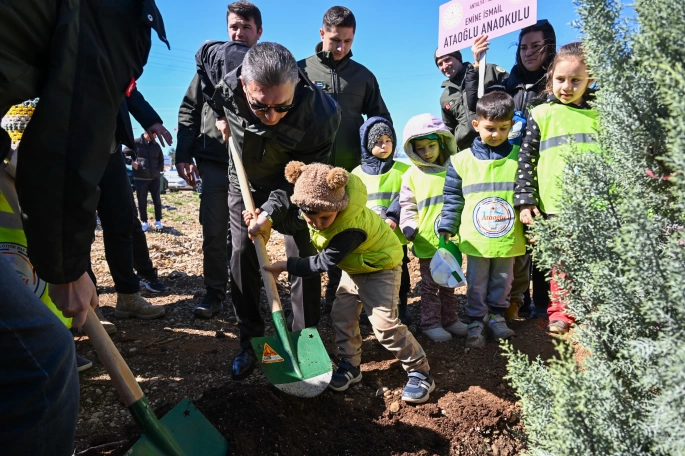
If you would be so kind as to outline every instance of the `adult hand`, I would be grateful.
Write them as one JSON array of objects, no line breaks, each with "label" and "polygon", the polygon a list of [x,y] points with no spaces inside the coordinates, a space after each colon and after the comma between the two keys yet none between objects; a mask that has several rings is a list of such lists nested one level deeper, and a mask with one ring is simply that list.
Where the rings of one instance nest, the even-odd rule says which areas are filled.
[{"label": "adult hand", "polygon": [[490,43],[487,41],[488,35],[484,35],[477,37],[471,48],[474,58],[473,68],[478,68],[480,60],[482,56],[489,48]]},{"label": "adult hand", "polygon": [[279,261],[269,265],[265,265],[264,264],[263,269],[272,273],[273,274],[275,279],[277,280],[279,275],[283,272],[287,272],[287,262],[285,261]]},{"label": "adult hand", "polygon": [[385,219],[385,223],[387,223],[393,231],[396,229],[397,225],[393,220],[389,219]]},{"label": "adult hand", "polygon": [[158,139],[162,146],[166,147],[165,140],[167,144],[172,145],[173,141],[171,133],[160,123],[155,123],[150,127],[146,130],[150,138],[153,142]]},{"label": "adult hand", "polygon": [[439,233],[440,237],[444,237],[445,239],[445,241],[449,242],[451,239],[451,233],[444,231],[439,231]]},{"label": "adult hand", "polygon": [[180,163],[176,163],[176,167],[178,175],[183,178],[186,182],[194,188],[196,187],[197,178],[198,178],[196,166],[192,163],[178,162]]},{"label": "adult hand", "polygon": [[131,164],[131,165],[134,170],[138,170],[139,166],[138,162],[135,160],[133,160]]},{"label": "adult hand", "polygon": [[95,286],[87,273],[84,273],[80,278],[73,282],[65,284],[48,284],[49,295],[57,308],[62,311],[63,315],[68,318],[73,316],[72,326],[76,328],[83,326],[87,317],[88,307],[96,308],[99,302]]},{"label": "adult hand", "polygon": [[252,221],[252,225],[249,227],[248,232],[250,239],[253,239],[255,235],[262,236],[265,242],[268,242],[271,232],[272,226],[272,222],[262,213],[261,209],[257,208],[254,214],[258,217]]},{"label": "adult hand", "polygon": [[520,208],[520,219],[523,224],[528,225],[534,225],[534,217],[539,217],[541,214],[537,207],[534,205],[522,205]]},{"label": "adult hand", "polygon": [[227,119],[226,117],[221,117],[216,120],[216,128],[222,133],[223,139],[224,141],[228,141],[228,139],[230,135],[230,131]]},{"label": "adult hand", "polygon": [[252,213],[247,210],[244,210],[242,213],[243,219],[247,227],[248,226],[249,227],[253,218],[253,217]]}]

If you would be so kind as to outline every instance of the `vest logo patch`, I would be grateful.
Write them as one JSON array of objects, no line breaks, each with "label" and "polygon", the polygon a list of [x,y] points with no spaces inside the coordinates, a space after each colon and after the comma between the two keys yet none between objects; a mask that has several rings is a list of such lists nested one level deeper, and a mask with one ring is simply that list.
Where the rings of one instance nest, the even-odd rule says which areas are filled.
[{"label": "vest logo patch", "polygon": [[5,242],[5,243],[0,242],[0,256],[10,263],[20,278],[32,291],[36,297],[41,298],[45,292],[47,287],[46,282],[40,279],[37,274],[27,255],[27,249],[23,246],[18,244]]},{"label": "vest logo patch", "polygon": [[476,229],[480,234],[488,238],[499,238],[508,234],[514,226],[515,220],[515,212],[512,206],[508,202],[501,198],[497,197],[490,197],[480,201],[475,207],[473,211],[473,222]]}]

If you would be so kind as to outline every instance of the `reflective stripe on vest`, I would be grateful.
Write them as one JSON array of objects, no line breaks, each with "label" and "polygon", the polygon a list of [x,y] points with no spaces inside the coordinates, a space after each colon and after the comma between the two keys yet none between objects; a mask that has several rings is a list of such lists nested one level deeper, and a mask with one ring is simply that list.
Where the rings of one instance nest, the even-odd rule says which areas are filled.
[{"label": "reflective stripe on vest", "polygon": [[[366,206],[378,214],[385,219],[385,214],[391,204],[399,195],[401,189],[402,177],[405,172],[411,167],[407,164],[399,161],[395,161],[391,169],[386,173],[379,175],[372,175],[365,173],[359,165],[351,172],[360,178],[366,187],[368,195]],[[408,242],[398,226],[394,231],[402,245],[406,245]]]},{"label": "reflective stripe on vest", "polygon": [[419,258],[425,259],[432,258],[437,250],[439,242],[438,226],[440,221],[444,198],[443,192],[446,174],[446,170],[439,173],[426,173],[414,166],[405,174],[404,182],[413,190],[418,212],[418,231],[413,241],[413,252]]},{"label": "reflective stripe on vest", "polygon": [[462,180],[464,202],[459,229],[459,248],[461,252],[472,256],[488,258],[512,257],[525,254],[525,239],[518,211],[514,209],[514,190],[518,164],[519,146],[514,146],[510,154],[505,158],[498,160],[478,160],[469,149],[462,151],[451,159],[453,167]]},{"label": "reflective stripe on vest", "polygon": [[370,209],[366,207],[366,188],[358,176],[351,174],[346,189],[349,199],[348,205],[343,211],[339,212],[331,226],[324,230],[318,231],[309,226],[312,243],[319,252],[326,248],[333,237],[337,234],[348,229],[362,229],[367,235],[367,239],[351,253],[347,255],[337,266],[349,274],[362,274],[391,269],[401,264],[404,255],[398,238],[381,218]]},{"label": "reflective stripe on vest", "polygon": [[[593,152],[598,150],[595,135],[597,124],[597,112],[593,110],[583,109],[557,103],[550,103],[537,106],[530,113],[540,129],[540,158],[536,168],[538,184],[539,209],[548,214],[558,213],[560,209],[560,199],[562,195],[561,184],[566,163],[566,155],[570,153],[578,153]],[[519,172],[527,172],[532,175],[533,170],[523,170]],[[570,143],[574,144],[575,149],[571,149]]]},{"label": "reflective stripe on vest", "polygon": [[[9,204],[2,193],[0,193],[0,261],[9,261],[12,266],[20,278],[31,290],[68,328],[71,327],[72,319],[64,317],[61,311],[58,310],[50,298],[48,291],[48,284],[39,277],[36,272],[28,257],[26,238],[19,218],[12,212]],[[14,228],[8,223],[2,223],[12,219],[18,222],[18,228]]]}]

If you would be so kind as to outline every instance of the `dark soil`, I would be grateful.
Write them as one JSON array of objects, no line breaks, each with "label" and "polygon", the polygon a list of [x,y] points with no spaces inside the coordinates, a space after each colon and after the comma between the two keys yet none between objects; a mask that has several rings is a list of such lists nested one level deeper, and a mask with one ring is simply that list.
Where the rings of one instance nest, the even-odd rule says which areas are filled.
[{"label": "dark soil", "polygon": [[[224,311],[211,320],[193,320],[192,309],[203,297],[201,231],[197,219],[199,200],[193,192],[162,195],[165,206],[164,231],[147,233],[152,259],[170,290],[163,296],[145,295],[153,304],[165,306],[166,316],[152,321],[113,319],[116,296],[104,257],[100,231],[93,249],[94,269],[100,282],[102,314],[116,324],[119,332],[112,337],[160,417],[184,397],[190,397],[206,417],[229,441],[231,454],[242,455],[516,455],[526,448],[514,392],[504,379],[507,363],[498,344],[490,340],[483,350],[465,350],[463,338],[441,344],[433,343],[411,326],[428,355],[437,386],[428,402],[414,407],[399,400],[407,376],[397,361],[376,342],[371,326],[363,326],[363,380],[342,394],[328,391],[310,400],[286,395],[268,383],[259,370],[240,383],[230,379],[231,360],[239,349],[237,328],[229,297]],[[78,353],[94,361],[95,366],[81,374],[81,410],[77,431],[76,455],[121,455],[139,439],[139,431],[117,394],[85,335],[75,335]],[[511,321],[517,336],[512,339],[513,346],[532,357],[547,359],[554,355],[552,340],[544,331],[544,320]],[[415,324],[420,320],[420,305],[415,286],[420,280],[416,259],[410,265],[414,290],[410,296],[410,307]],[[323,317],[318,329],[331,357],[335,361],[334,338],[328,315]],[[268,247],[273,260],[284,258],[283,238],[275,234]],[[279,289],[284,307],[290,306],[285,273],[280,279]],[[265,302],[262,309],[270,333],[270,317]],[[457,290],[461,304],[465,302],[465,288]]]}]

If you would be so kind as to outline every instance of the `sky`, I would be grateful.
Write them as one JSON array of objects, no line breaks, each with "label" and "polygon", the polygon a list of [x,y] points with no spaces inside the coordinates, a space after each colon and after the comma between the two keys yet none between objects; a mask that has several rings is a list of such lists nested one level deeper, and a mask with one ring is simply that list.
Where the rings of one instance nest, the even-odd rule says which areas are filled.
[{"label": "sky", "polygon": [[[324,12],[331,6],[340,5],[348,7],[355,15],[357,28],[352,49],[353,59],[369,68],[378,79],[382,95],[392,117],[399,142],[405,125],[412,116],[428,112],[440,117],[439,99],[442,92],[441,83],[446,79],[436,67],[433,56],[438,43],[438,29],[439,7],[445,0],[424,0],[413,2],[402,0],[351,0],[341,3],[331,3],[309,0],[253,0],[262,13],[264,31],[260,41],[275,41],[289,49],[298,61],[314,54],[314,47],[320,40],[319,32]],[[228,0],[156,0],[163,17],[171,48],[170,52],[153,31],[153,43],[148,62],[138,83],[138,88],[163,119],[164,126],[173,134],[175,143],[178,109],[195,71],[194,54],[205,40],[227,40],[226,13]],[[578,18],[572,0],[538,0],[538,19],[548,19],[555,28],[558,46],[577,40],[580,33],[570,24]],[[509,71],[514,64],[518,31],[492,40],[487,57],[488,63],[496,63]],[[464,61],[474,61],[470,49],[462,50]],[[133,119],[134,133],[137,137],[144,131]]]}]

